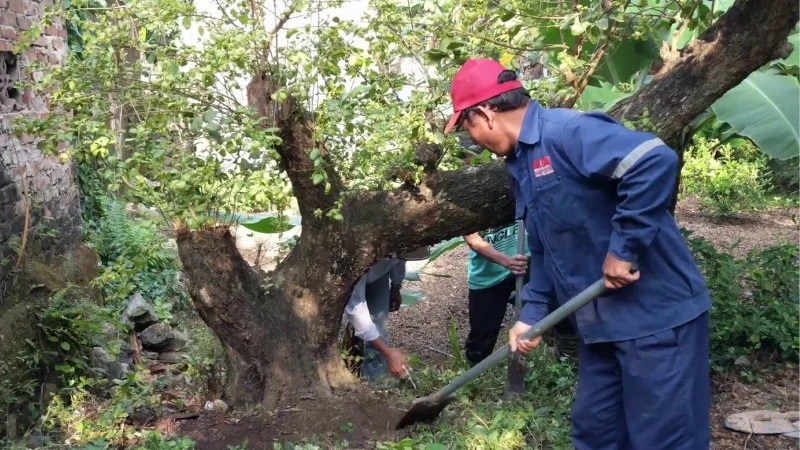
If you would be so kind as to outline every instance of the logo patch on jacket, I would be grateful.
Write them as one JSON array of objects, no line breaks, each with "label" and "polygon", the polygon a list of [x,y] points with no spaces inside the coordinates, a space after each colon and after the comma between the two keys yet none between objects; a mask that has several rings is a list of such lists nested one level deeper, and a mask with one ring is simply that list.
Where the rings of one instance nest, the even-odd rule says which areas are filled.
[{"label": "logo patch on jacket", "polygon": [[544,157],[534,160],[533,165],[534,173],[535,177],[539,177],[547,175],[554,173],[554,170],[552,166],[551,161],[549,156],[544,156]]}]

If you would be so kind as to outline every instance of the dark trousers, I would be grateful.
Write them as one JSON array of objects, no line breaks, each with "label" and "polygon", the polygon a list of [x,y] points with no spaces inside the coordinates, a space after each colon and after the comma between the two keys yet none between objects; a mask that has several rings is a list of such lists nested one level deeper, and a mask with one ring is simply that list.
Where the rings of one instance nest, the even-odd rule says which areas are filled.
[{"label": "dark trousers", "polygon": [[579,378],[576,398],[572,411],[572,443],[577,450],[708,450],[710,443],[710,416],[709,333],[708,312],[685,324],[653,335],[627,341],[585,345],[579,345]]},{"label": "dark trousers", "polygon": [[[514,301],[510,296],[515,292],[515,279],[514,275],[510,275],[500,283],[488,288],[475,290],[470,288],[468,296],[470,330],[465,344],[466,350],[466,358],[471,365],[477,364],[493,352],[508,304],[514,306]],[[569,319],[565,319],[555,326],[556,334],[575,335]],[[554,302],[550,307],[551,311],[558,307]]]}]

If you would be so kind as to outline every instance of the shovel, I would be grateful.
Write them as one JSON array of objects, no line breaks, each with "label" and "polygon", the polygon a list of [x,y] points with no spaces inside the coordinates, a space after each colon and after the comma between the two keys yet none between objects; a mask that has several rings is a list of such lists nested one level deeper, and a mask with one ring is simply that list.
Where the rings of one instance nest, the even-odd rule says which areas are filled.
[{"label": "shovel", "polygon": [[[509,355],[510,351],[509,343],[502,347],[461,375],[439,391],[431,395],[415,400],[412,406],[401,419],[395,429],[401,429],[418,422],[430,422],[435,419],[444,408],[454,400],[453,393],[461,387],[474,379],[502,361]],[[522,335],[521,340],[527,340],[540,336],[561,321],[607,291],[602,278],[601,278],[537,323],[527,332]],[[635,273],[638,269],[634,267],[631,273]]]},{"label": "shovel", "polygon": [[[506,391],[506,396],[512,396],[524,392],[525,385],[524,381],[525,371],[525,366],[522,357],[519,353],[513,353],[509,362],[508,369]],[[522,306],[521,299],[521,294],[524,275],[516,275],[515,302],[515,322],[519,320]],[[517,250],[517,254],[521,255],[525,253],[525,233],[524,222],[518,220]]]}]

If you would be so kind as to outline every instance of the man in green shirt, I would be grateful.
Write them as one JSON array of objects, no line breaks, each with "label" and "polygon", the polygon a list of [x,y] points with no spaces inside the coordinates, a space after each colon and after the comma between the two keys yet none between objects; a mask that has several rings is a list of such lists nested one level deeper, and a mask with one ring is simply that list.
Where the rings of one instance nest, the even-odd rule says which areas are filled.
[{"label": "man in green shirt", "polygon": [[[516,251],[519,224],[515,223],[463,237],[470,248],[468,268],[468,303],[470,330],[465,344],[466,350],[466,357],[470,365],[475,365],[493,352],[508,304],[514,305],[515,275],[525,275],[527,279],[529,253],[527,244],[525,255],[518,255]],[[558,352],[575,358],[574,347],[576,336],[568,320],[559,323],[555,329]]]}]

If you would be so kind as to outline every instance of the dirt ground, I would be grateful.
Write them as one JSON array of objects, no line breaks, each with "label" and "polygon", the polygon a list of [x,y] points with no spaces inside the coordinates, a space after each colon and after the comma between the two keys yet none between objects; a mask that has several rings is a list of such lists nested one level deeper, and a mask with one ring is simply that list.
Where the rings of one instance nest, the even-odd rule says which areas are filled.
[{"label": "dirt ground", "polygon": [[247,441],[247,449],[273,449],[273,441],[297,443],[304,438],[312,437],[314,443],[325,449],[340,445],[355,449],[369,448],[369,442],[399,439],[406,435],[406,431],[395,431],[394,427],[405,412],[407,406],[383,392],[374,392],[364,388],[357,391],[342,395],[329,402],[322,403],[313,398],[304,399],[295,404],[284,406],[273,414],[253,413],[248,415],[214,414],[203,414],[196,420],[185,422],[180,428],[180,433],[195,440],[197,450],[228,450],[228,446],[234,447]]},{"label": "dirt ground", "polygon": [[[347,440],[349,448],[362,448],[367,441],[399,438],[390,429],[403,412],[385,408],[394,403],[383,394],[372,394],[365,390],[354,397],[340,399],[323,409],[312,400],[286,407],[272,416],[259,415],[240,417],[220,415],[203,415],[197,420],[184,422],[179,432],[195,439],[200,450],[226,449],[226,445],[237,445],[247,438],[251,448],[272,448],[272,439],[292,441],[312,435],[319,437],[321,446]],[[422,275],[423,282],[407,282],[405,288],[424,292],[424,299],[412,307],[404,308],[391,316],[389,334],[393,344],[430,365],[440,365],[452,356],[448,333],[450,321],[455,320],[459,343],[462,347],[468,330],[466,269],[468,248],[461,246],[428,266],[424,271],[447,276],[439,277]],[[762,384],[749,385],[719,377],[714,380],[714,397],[712,411],[713,450],[740,449],[797,449],[800,441],[780,436],[747,435],[724,428],[724,418],[730,414],[756,409],[796,410],[798,406],[798,375],[795,369],[769,375]],[[707,239],[718,248],[726,249],[738,242],[734,253],[741,255],[750,250],[785,242],[798,242],[798,227],[794,220],[795,210],[776,210],[751,214],[722,222],[709,219],[695,201],[688,200],[680,203],[676,216],[680,225]],[[509,309],[505,323],[511,322],[513,312]],[[505,341],[501,337],[498,347]]]}]

